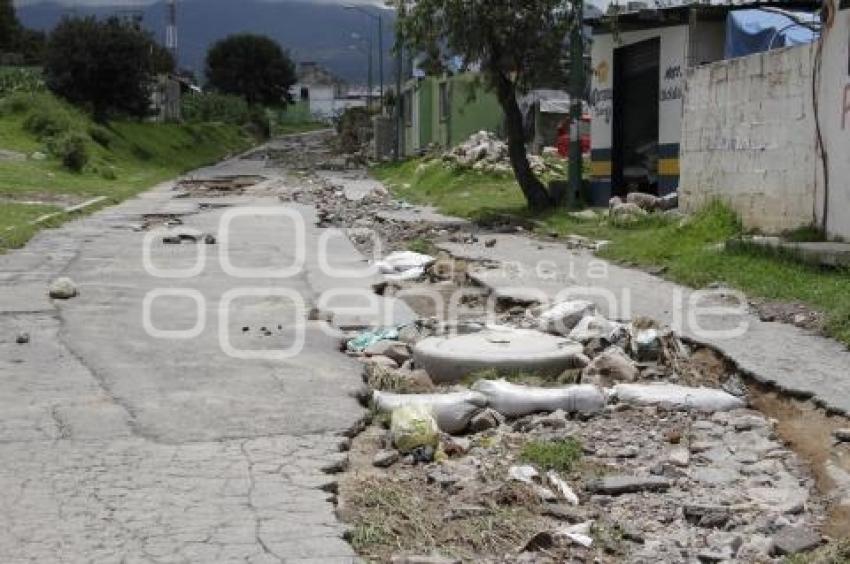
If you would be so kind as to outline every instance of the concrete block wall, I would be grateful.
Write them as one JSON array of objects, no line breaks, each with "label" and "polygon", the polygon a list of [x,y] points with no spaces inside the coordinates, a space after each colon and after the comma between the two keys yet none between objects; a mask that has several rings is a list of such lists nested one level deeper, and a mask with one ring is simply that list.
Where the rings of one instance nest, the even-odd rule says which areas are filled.
[{"label": "concrete block wall", "polygon": [[813,46],[807,45],[778,50],[689,69],[686,82],[682,125],[680,204],[686,211],[695,211],[712,199],[725,200],[740,214],[746,227],[768,233],[776,233],[813,223],[820,162],[815,151],[815,130],[812,98]]}]

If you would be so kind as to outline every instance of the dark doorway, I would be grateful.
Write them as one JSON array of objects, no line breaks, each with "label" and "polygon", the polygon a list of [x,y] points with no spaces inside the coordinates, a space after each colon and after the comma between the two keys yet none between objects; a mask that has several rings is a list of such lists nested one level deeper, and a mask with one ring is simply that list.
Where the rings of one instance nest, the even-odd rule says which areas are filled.
[{"label": "dark doorway", "polygon": [[658,164],[659,112],[660,40],[657,38],[615,49],[614,56],[613,142],[612,151],[612,187],[614,194],[621,196],[633,191],[657,193]]}]

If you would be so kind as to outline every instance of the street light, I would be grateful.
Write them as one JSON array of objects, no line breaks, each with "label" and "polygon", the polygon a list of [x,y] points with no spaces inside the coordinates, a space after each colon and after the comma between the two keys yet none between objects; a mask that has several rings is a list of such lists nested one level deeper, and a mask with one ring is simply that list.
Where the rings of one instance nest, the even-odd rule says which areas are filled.
[{"label": "street light", "polygon": [[370,35],[368,39],[362,38],[358,33],[352,33],[351,35],[352,39],[366,43],[368,47],[368,52],[364,53],[362,47],[355,44],[350,46],[351,49],[356,50],[367,55],[368,61],[368,83],[367,106],[370,110],[372,109],[373,93],[373,42]]},{"label": "street light", "polygon": [[380,13],[376,14],[360,6],[352,5],[346,5],[343,7],[347,10],[352,10],[360,12],[377,21],[378,25],[379,74],[380,88],[380,96],[383,105],[384,95],[384,67],[383,28],[383,19]]}]

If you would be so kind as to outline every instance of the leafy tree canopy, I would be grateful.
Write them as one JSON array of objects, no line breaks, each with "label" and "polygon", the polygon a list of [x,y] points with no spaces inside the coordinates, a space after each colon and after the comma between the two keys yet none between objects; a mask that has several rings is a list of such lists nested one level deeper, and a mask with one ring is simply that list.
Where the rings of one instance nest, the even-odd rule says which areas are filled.
[{"label": "leafy tree canopy", "polygon": [[226,38],[213,45],[208,52],[206,62],[206,73],[209,85],[219,92],[240,96],[252,104],[259,103],[271,105],[280,104],[288,99],[288,90],[296,81],[295,66],[289,57],[276,42],[265,36],[250,34],[237,34]]},{"label": "leafy tree canopy", "polygon": [[156,72],[166,72],[173,69],[173,62],[154,41],[151,35],[132,23],[114,18],[102,21],[89,17],[64,19],[51,34],[48,42],[44,68],[46,83],[51,90],[75,104],[91,110],[97,119],[104,119],[109,113],[121,113],[143,118],[150,110],[150,91]]},{"label": "leafy tree canopy", "polygon": [[478,65],[487,83],[495,92],[505,115],[511,161],[516,177],[531,208],[540,209],[553,204],[549,194],[531,170],[525,150],[522,117],[517,100],[517,95],[540,84],[551,84],[553,76],[565,76],[566,40],[572,25],[581,21],[577,10],[572,9],[572,4],[559,0],[395,0],[399,10],[399,30],[406,46],[416,51],[460,56],[469,65]]}]

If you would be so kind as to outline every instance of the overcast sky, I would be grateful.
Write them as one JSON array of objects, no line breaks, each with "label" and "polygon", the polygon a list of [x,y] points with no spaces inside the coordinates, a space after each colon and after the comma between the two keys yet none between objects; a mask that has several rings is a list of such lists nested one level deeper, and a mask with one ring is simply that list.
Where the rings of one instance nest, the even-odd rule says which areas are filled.
[{"label": "overcast sky", "polygon": [[[107,5],[111,6],[118,5],[136,6],[155,3],[160,0],[13,0],[15,5],[25,5],[49,2],[71,5],[77,5],[81,6],[88,5]],[[381,0],[300,0],[315,3],[359,4],[370,5],[385,6],[385,3]],[[265,0],[271,2],[280,1],[278,0]]]}]

